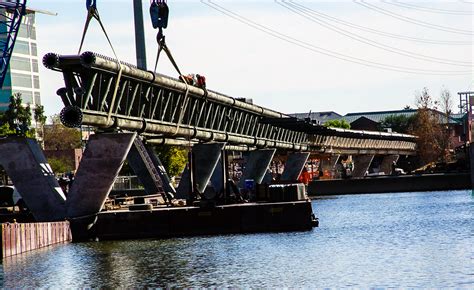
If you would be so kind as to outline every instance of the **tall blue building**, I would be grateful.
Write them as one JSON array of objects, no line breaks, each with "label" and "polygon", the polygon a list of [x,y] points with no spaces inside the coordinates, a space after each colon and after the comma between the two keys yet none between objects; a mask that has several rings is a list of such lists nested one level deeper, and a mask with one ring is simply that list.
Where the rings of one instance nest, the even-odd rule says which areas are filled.
[{"label": "tall blue building", "polygon": [[[27,9],[27,14],[22,18],[22,22],[18,34],[3,87],[0,91],[0,111],[5,111],[8,107],[10,95],[17,93],[21,93],[22,99],[24,104],[29,104],[33,107],[41,104],[40,86],[39,77],[39,65],[36,36],[35,10]],[[4,10],[0,12],[0,17],[5,17],[9,12]],[[0,25],[0,31],[3,32],[7,28]],[[0,37],[6,37],[4,33]]]}]

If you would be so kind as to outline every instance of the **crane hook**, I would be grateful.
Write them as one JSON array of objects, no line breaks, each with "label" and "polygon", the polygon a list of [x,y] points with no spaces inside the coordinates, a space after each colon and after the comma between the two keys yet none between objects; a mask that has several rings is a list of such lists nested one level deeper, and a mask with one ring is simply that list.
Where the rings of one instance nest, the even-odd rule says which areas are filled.
[{"label": "crane hook", "polygon": [[150,14],[153,28],[166,29],[168,24],[169,7],[168,6],[166,0],[152,0],[150,8]]},{"label": "crane hook", "polygon": [[92,9],[97,9],[96,4],[96,0],[87,0],[86,2],[86,6],[88,11]]}]

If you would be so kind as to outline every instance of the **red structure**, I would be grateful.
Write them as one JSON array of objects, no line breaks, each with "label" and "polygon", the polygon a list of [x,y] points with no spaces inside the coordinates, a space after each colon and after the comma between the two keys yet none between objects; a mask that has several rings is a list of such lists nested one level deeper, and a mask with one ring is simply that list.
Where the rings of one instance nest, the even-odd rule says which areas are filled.
[{"label": "red structure", "polygon": [[69,222],[65,221],[63,222],[37,223],[3,223],[1,228],[2,246],[2,258],[4,258],[58,244],[72,242],[72,237]]}]

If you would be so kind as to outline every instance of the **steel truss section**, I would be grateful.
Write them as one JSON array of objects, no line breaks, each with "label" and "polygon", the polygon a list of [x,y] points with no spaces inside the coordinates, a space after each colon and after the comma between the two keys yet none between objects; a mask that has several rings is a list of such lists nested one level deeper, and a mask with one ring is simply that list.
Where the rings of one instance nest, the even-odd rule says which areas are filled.
[{"label": "steel truss section", "polygon": [[[58,94],[66,107],[63,111],[63,120],[66,124],[87,125],[103,128],[118,128],[129,131],[134,131],[146,136],[147,140],[155,143],[180,144],[199,142],[225,142],[230,146],[242,148],[273,148],[289,150],[308,150],[324,152],[337,151],[352,152],[356,150],[387,151],[386,150],[414,154],[414,143],[411,136],[405,142],[382,136],[375,138],[367,136],[363,139],[353,137],[355,130],[350,133],[339,132],[337,136],[326,136],[313,134],[264,122],[263,119],[272,118],[290,120],[290,116],[265,108],[238,100],[213,91],[207,91],[194,86],[188,86],[184,82],[163,75],[141,70],[130,64],[120,64],[116,60],[90,52],[86,52],[80,55],[62,56],[50,53],[44,56],[43,63],[46,67],[63,73],[65,87],[58,90]],[[122,72],[118,80],[120,68]]]},{"label": "steel truss section", "polygon": [[66,87],[57,91],[66,107],[78,107],[82,113],[82,124],[103,128],[116,127],[126,130],[136,131],[157,137],[196,139],[203,141],[217,141],[231,144],[261,147],[271,147],[295,150],[306,150],[308,137],[305,133],[292,131],[267,124],[260,124],[260,117],[288,117],[280,113],[234,99],[212,91],[206,92],[200,88],[189,86],[179,80],[141,70],[131,65],[122,64],[122,75],[118,83],[117,95],[113,96],[120,67],[117,61],[89,52],[76,56],[59,56],[52,54],[45,55],[43,63],[46,67],[62,71]]}]

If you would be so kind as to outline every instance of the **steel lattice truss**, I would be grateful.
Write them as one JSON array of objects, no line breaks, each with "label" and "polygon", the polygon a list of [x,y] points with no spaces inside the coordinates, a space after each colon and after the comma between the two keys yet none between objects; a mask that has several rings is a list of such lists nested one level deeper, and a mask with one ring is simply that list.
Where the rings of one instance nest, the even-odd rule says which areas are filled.
[{"label": "steel lattice truss", "polygon": [[[148,141],[174,140],[208,142],[212,141],[225,142],[230,145],[245,146],[252,148],[263,148],[267,147],[290,150],[316,150],[323,151],[356,149],[408,154],[414,154],[415,145],[413,136],[397,134],[386,135],[365,133],[361,135],[354,131],[314,131],[322,126],[309,130],[299,127],[289,127],[267,120],[284,120],[286,125],[294,119],[287,115],[265,108],[248,103],[211,91],[207,91],[194,86],[187,86],[184,82],[162,75],[140,70],[129,64],[120,64],[115,60],[88,51],[82,55],[62,56],[47,54],[42,61],[46,67],[62,72],[66,86],[57,91],[66,107],[62,112],[62,121],[67,125],[77,126],[82,124],[103,128],[118,128],[129,131],[136,131],[148,137]],[[119,79],[120,66],[122,71]]]},{"label": "steel lattice truss", "polygon": [[5,81],[6,74],[13,50],[17,35],[20,28],[21,21],[26,9],[26,0],[15,0],[17,1],[9,0],[2,0],[0,3],[0,52],[1,56],[0,65],[0,88],[3,87],[4,79]]}]

